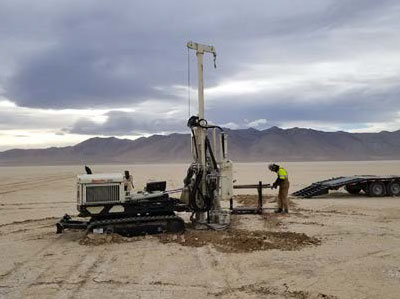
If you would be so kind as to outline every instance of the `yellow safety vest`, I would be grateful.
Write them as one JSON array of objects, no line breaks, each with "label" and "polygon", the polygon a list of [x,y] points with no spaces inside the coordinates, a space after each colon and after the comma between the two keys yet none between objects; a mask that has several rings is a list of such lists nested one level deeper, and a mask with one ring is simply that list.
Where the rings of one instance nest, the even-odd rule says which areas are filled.
[{"label": "yellow safety vest", "polygon": [[288,174],[286,170],[284,168],[280,167],[278,173],[279,178],[282,180],[288,179]]}]

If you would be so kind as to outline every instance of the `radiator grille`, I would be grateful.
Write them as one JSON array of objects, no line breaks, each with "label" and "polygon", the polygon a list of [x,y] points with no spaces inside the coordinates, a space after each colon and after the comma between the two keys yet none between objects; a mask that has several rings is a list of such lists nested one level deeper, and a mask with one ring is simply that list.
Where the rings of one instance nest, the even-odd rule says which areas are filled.
[{"label": "radiator grille", "polygon": [[119,195],[120,195],[119,190],[119,185],[110,185],[108,186],[87,186],[86,189],[86,202],[89,203],[98,203],[113,202],[117,202],[120,200]]}]

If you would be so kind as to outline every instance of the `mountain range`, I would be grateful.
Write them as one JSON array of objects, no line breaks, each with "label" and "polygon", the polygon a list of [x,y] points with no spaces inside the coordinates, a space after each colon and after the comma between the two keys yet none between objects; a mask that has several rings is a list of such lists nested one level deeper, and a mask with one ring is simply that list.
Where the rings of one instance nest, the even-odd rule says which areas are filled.
[{"label": "mountain range", "polygon": [[[280,161],[324,161],[357,160],[400,160],[400,130],[392,132],[384,131],[377,133],[350,133],[341,131],[335,132],[328,132],[299,128],[283,129],[275,127],[260,131],[252,128],[237,130],[226,129],[228,136],[228,154],[230,159],[237,162]],[[125,139],[119,139],[114,137],[104,138],[97,137],[89,139],[73,146],[61,147],[54,147],[43,149],[14,149],[0,152],[0,165],[42,165],[77,164],[140,163],[164,163],[189,162],[191,158],[190,149],[190,139],[188,134],[179,134],[175,133],[168,135],[155,135],[148,137],[142,137],[135,140]]]}]

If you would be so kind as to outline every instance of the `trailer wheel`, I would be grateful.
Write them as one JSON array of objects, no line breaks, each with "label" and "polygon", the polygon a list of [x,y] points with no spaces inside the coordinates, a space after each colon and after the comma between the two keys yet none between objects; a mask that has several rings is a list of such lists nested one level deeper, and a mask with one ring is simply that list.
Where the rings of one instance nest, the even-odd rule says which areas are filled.
[{"label": "trailer wheel", "polygon": [[362,188],[360,185],[346,185],[345,188],[346,191],[351,194],[359,194]]},{"label": "trailer wheel", "polygon": [[396,196],[400,196],[400,182],[398,181],[393,181],[395,182],[390,182],[387,186],[387,191],[389,195]]},{"label": "trailer wheel", "polygon": [[369,195],[372,196],[377,197],[381,197],[385,195],[386,193],[386,189],[384,183],[377,181],[369,184]]}]

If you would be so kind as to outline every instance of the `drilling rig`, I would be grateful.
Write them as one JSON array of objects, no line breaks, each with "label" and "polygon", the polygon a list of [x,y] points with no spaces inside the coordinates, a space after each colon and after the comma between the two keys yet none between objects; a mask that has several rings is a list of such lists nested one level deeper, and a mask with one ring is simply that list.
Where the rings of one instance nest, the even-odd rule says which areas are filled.
[{"label": "drilling rig", "polygon": [[[214,58],[214,67],[216,67],[216,52],[214,47],[193,42],[187,42],[187,49],[196,51],[198,71],[198,114],[190,117],[187,124],[191,131],[191,149],[193,160],[188,169],[183,188],[172,190],[166,190],[166,181],[147,183],[145,189],[138,192],[132,192],[129,187],[130,181],[129,172],[108,174],[92,174],[90,170],[87,174],[77,176],[77,208],[80,217],[90,217],[89,220],[75,220],[67,214],[56,224],[58,234],[67,229],[84,229],[91,232],[108,233],[115,232],[126,236],[151,233],[172,232],[176,233],[184,231],[184,220],[174,212],[188,212],[192,213],[190,218],[195,229],[212,229],[219,230],[228,227],[230,222],[230,211],[221,208],[221,201],[229,202],[233,195],[232,163],[227,157],[227,135],[221,127],[208,123],[205,117],[203,66],[203,56],[207,53],[212,54]],[[169,195],[181,192],[180,198],[174,198]]]},{"label": "drilling rig", "polygon": [[[232,162],[227,159],[227,135],[221,127],[209,124],[205,118],[204,90],[203,69],[203,57],[205,53],[209,53],[213,55],[214,59],[214,67],[216,67],[216,51],[214,47],[193,42],[187,42],[188,49],[196,50],[198,74],[198,115],[190,117],[187,124],[191,131],[192,140],[191,145],[193,161],[188,170],[187,175],[184,181],[184,189],[182,193],[181,200],[189,205],[190,209],[195,213],[192,218],[195,228],[202,228],[205,226],[209,226],[221,228],[229,223],[229,213],[221,209],[221,201],[225,200],[229,201],[233,194]],[[217,131],[219,131],[219,137],[217,142]],[[212,145],[209,139],[212,138]],[[219,155],[216,154],[219,149]]]}]

